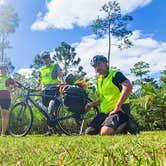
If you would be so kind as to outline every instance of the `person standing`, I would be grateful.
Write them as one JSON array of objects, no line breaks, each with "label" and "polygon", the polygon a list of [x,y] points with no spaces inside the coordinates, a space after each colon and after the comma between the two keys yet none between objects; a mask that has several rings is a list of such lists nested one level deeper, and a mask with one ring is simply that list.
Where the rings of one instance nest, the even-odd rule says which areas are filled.
[{"label": "person standing", "polygon": [[[44,66],[40,68],[40,74],[41,78],[40,80],[40,84],[36,89],[36,90],[40,90],[44,93],[42,94],[54,96],[56,93],[58,96],[59,92],[59,89],[58,89],[54,86],[57,85],[61,83],[64,83],[64,79],[63,76],[62,71],[59,65],[52,62],[51,61],[50,53],[46,51],[41,54],[41,58]],[[50,101],[54,98],[52,97],[42,97],[42,102],[44,106],[48,108]],[[52,128],[48,126],[48,131],[43,135],[47,136],[52,135],[51,129]]]},{"label": "person standing", "polygon": [[90,135],[96,134],[100,133],[100,135],[113,135],[117,133],[122,131],[127,124],[128,120],[129,120],[130,108],[128,97],[130,96],[132,90],[132,86],[129,80],[119,71],[113,69],[109,69],[109,67],[108,62],[106,57],[102,55],[95,55],[91,61],[91,65],[94,67],[95,71],[99,74],[97,80],[97,90],[99,98],[94,102],[88,103],[85,107],[87,110],[94,106],[99,106],[100,110],[99,116],[98,114],[91,123],[89,127],[86,129],[85,134]]},{"label": "person standing", "polygon": [[16,87],[15,81],[11,78],[8,77],[8,67],[6,66],[0,66],[0,104],[2,111],[1,109],[2,121],[2,127],[1,136],[6,136],[6,132],[8,127],[9,115],[9,108],[11,104],[11,98],[10,91],[11,89]]}]

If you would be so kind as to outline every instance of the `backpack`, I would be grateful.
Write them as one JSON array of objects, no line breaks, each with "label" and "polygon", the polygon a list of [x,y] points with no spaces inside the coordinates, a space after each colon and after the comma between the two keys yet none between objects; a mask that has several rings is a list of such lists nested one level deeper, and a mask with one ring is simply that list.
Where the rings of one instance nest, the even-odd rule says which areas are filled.
[{"label": "backpack", "polygon": [[84,108],[87,102],[87,100],[88,96],[86,92],[83,88],[78,85],[70,85],[66,87],[63,92],[63,102],[65,107],[71,112],[77,113],[79,114],[84,113],[85,109],[86,108]]}]

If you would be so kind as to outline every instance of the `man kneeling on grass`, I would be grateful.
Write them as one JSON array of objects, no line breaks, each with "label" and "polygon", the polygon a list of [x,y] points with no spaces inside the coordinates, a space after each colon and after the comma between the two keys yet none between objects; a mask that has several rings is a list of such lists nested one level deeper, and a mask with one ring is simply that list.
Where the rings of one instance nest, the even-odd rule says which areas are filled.
[{"label": "man kneeling on grass", "polygon": [[94,106],[98,106],[99,104],[100,112],[94,119],[91,123],[89,127],[86,129],[85,134],[90,135],[92,135],[100,133],[100,135],[113,135],[122,131],[125,127],[126,126],[129,119],[130,109],[129,101],[128,98],[132,90],[132,86],[130,82],[121,72],[111,69],[109,69],[107,58],[102,55],[95,55],[91,61],[91,64],[99,75],[97,79],[97,89],[99,98],[98,100],[94,102],[88,103],[85,107],[87,110]]}]

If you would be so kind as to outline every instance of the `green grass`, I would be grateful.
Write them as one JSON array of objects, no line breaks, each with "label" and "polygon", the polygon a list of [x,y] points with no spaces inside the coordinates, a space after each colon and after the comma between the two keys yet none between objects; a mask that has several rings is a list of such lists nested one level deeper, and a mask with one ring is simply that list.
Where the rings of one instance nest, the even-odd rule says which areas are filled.
[{"label": "green grass", "polygon": [[4,137],[0,137],[0,165],[10,165],[27,166],[31,165],[38,166],[43,166],[47,165],[52,166],[60,165],[60,166],[64,165],[69,166],[67,165],[79,166],[77,165],[86,166],[92,165],[95,166],[106,166],[113,165],[122,166],[120,165],[143,166],[145,165],[150,166],[164,166],[164,161],[166,165],[166,131],[159,132],[158,130],[153,132],[143,132],[137,136],[131,135],[105,136],[106,137],[96,136],[73,136],[75,137],[67,136],[57,136],[45,137],[38,135],[29,135],[25,137],[19,138],[15,138],[10,136]]}]

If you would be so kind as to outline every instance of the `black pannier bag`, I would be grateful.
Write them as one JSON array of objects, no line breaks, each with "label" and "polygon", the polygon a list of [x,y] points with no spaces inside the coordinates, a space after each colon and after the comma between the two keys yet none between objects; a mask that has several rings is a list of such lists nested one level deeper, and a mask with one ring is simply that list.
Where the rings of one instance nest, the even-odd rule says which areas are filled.
[{"label": "black pannier bag", "polygon": [[66,108],[67,106],[67,109],[71,112],[80,113],[78,114],[84,113],[85,109],[85,104],[86,106],[88,96],[86,92],[83,88],[78,85],[70,85],[66,87],[63,92],[64,98],[64,104]]}]

